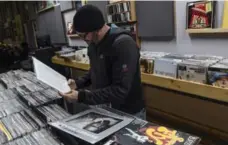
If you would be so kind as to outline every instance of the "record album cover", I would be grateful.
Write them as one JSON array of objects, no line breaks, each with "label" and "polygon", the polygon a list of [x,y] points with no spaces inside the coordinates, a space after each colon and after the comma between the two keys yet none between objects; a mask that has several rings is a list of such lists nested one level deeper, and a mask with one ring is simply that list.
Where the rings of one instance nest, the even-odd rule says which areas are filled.
[{"label": "record album cover", "polygon": [[12,140],[12,136],[11,135],[2,122],[0,122],[0,144],[3,143],[7,142],[8,141]]},{"label": "record album cover", "polygon": [[94,144],[111,135],[117,131],[121,129],[133,121],[133,118],[116,114],[111,112],[107,111],[102,112],[102,109],[90,109],[80,113],[63,120],[55,122],[49,123],[51,126],[56,128],[62,131],[70,134],[87,142],[91,144]]},{"label": "record album cover", "polygon": [[130,124],[119,131],[113,135],[111,139],[107,141],[104,145],[196,145],[200,142],[200,138],[192,135],[162,126],[157,125],[152,123],[148,123],[148,122],[142,120],[136,119]]},{"label": "record album cover", "polygon": [[206,1],[192,1],[187,3],[186,14],[187,25],[187,29],[193,29],[210,28],[214,28],[215,22],[215,18],[216,5],[216,1],[213,1],[210,0]]}]

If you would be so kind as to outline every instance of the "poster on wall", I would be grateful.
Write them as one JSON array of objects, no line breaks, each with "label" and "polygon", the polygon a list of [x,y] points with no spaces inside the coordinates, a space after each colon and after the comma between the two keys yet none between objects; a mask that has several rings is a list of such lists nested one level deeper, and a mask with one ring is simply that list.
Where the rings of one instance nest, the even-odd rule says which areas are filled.
[{"label": "poster on wall", "polygon": [[189,2],[187,3],[186,16],[187,24],[187,29],[195,29],[210,28],[214,28],[214,23],[215,9],[216,1],[197,1],[193,2]]},{"label": "poster on wall", "polygon": [[67,22],[67,34],[69,35],[74,34],[73,27],[73,23],[71,22]]}]

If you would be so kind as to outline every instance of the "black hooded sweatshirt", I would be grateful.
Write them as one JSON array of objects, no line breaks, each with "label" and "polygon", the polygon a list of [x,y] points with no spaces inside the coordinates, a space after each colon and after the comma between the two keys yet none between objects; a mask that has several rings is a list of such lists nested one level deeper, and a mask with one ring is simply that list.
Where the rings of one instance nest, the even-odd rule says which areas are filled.
[{"label": "black hooded sweatshirt", "polygon": [[[144,108],[144,103],[142,95],[141,78],[139,60],[140,54],[137,45],[131,36],[124,30],[120,28],[116,27],[113,28],[111,27],[99,44],[95,45],[91,44],[88,48],[88,54],[90,61],[90,69],[86,75],[77,79],[76,84],[79,90],[78,101],[79,102],[91,105],[107,104],[111,104],[112,108],[114,108],[127,113],[133,114],[137,113]],[[92,84],[92,89],[90,90],[80,89],[89,85]]]}]

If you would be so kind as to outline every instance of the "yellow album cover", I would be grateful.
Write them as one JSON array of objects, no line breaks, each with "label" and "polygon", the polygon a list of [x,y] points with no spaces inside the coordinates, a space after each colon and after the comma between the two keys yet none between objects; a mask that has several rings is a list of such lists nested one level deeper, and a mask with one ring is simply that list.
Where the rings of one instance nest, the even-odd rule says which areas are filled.
[{"label": "yellow album cover", "polygon": [[6,139],[8,141],[12,140],[12,136],[11,135],[2,122],[0,120],[0,140],[5,140]]}]

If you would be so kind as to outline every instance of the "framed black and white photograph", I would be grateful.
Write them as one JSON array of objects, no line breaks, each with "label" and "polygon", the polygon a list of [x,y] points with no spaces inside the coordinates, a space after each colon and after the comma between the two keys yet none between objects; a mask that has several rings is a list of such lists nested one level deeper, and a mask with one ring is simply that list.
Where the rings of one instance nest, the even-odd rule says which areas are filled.
[{"label": "framed black and white photograph", "polygon": [[85,111],[71,117],[67,119],[61,121],[50,123],[51,126],[63,131],[83,140],[92,144],[94,144],[121,129],[133,121],[134,118],[129,117],[125,116],[121,116],[107,111],[102,112],[101,109],[92,109]]}]

